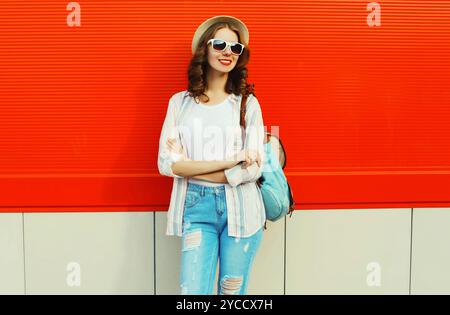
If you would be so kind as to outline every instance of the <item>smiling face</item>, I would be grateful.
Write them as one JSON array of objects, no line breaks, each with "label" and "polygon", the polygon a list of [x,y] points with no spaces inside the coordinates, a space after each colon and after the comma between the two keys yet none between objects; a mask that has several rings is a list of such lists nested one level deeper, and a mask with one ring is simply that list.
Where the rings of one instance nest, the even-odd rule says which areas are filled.
[{"label": "smiling face", "polygon": [[[239,56],[231,53],[230,47],[223,51],[216,51],[212,46],[212,44],[208,44],[208,62],[210,67],[215,70],[219,72],[227,73],[231,71],[236,66]],[[214,34],[213,38],[222,40],[230,42],[238,42],[238,35],[233,31],[228,28],[221,28]]]}]

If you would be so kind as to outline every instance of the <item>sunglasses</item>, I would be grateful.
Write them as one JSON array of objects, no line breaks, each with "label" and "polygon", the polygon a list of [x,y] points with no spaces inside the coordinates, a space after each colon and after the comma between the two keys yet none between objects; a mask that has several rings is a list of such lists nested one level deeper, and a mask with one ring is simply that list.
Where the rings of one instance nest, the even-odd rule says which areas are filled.
[{"label": "sunglasses", "polygon": [[217,39],[210,39],[207,43],[207,45],[211,43],[212,43],[212,47],[217,51],[223,51],[227,49],[229,47],[231,48],[231,52],[236,55],[241,55],[244,50],[244,45],[240,43],[236,42],[228,42],[223,40]]}]

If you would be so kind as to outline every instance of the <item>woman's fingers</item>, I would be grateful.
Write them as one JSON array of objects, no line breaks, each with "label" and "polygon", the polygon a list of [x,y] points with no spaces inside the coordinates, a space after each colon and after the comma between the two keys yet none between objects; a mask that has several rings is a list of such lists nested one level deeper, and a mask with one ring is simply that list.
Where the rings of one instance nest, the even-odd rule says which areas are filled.
[{"label": "woman's fingers", "polygon": [[167,144],[170,149],[174,149],[174,146],[173,141],[172,143],[169,139],[167,143]]},{"label": "woman's fingers", "polygon": [[170,138],[167,140],[167,144],[169,148],[169,149],[177,153],[183,153],[183,147],[177,142],[175,138]]},{"label": "woman's fingers", "polygon": [[254,150],[247,150],[247,158],[251,165],[252,164],[257,160],[257,158],[258,152]]},{"label": "woman's fingers", "polygon": [[259,154],[257,151],[253,150],[245,149],[244,152],[245,153],[243,167],[246,168],[250,166],[254,163],[257,162],[259,167],[260,165],[260,161]]},{"label": "woman's fingers", "polygon": [[246,149],[245,156],[245,167],[247,167],[251,165],[256,162],[258,165],[258,167],[261,167],[261,157],[258,151],[254,150],[250,150]]},{"label": "woman's fingers", "polygon": [[177,143],[175,139],[168,139],[167,143],[173,146],[175,146]]}]

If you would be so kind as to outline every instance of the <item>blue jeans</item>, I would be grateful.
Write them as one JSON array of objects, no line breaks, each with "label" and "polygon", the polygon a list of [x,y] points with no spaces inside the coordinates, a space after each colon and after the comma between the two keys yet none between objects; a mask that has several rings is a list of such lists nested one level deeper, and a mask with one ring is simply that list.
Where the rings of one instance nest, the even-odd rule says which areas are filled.
[{"label": "blue jeans", "polygon": [[220,259],[220,264],[218,284],[218,294],[235,294],[242,295],[246,294],[249,275],[254,259],[262,239],[263,229],[258,230],[253,236],[242,238],[228,236],[227,209],[224,185],[214,187],[189,183],[184,207],[180,282],[181,294],[188,294],[209,295],[213,294],[214,283],[218,259]]}]

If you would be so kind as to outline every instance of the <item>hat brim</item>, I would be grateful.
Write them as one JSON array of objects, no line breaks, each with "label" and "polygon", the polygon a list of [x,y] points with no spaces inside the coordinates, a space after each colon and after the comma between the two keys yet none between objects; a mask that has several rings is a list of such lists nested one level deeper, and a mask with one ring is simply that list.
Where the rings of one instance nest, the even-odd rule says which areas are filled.
[{"label": "hat brim", "polygon": [[232,16],[220,15],[222,16],[215,16],[208,19],[203,22],[197,29],[194,34],[192,41],[191,50],[192,48],[192,54],[194,54],[197,48],[198,43],[200,38],[207,29],[212,25],[218,22],[227,22],[231,24],[236,27],[239,33],[241,43],[247,46],[249,42],[249,32],[245,24],[240,20]]}]

